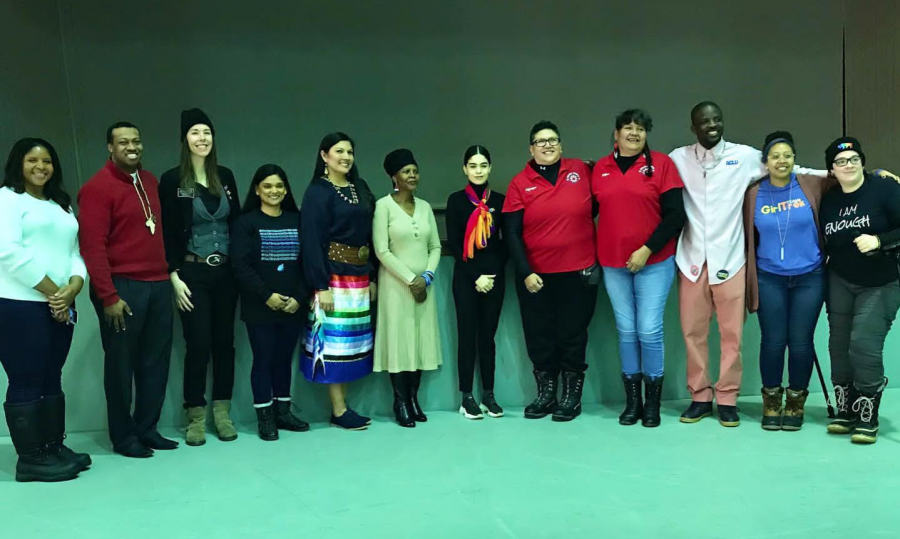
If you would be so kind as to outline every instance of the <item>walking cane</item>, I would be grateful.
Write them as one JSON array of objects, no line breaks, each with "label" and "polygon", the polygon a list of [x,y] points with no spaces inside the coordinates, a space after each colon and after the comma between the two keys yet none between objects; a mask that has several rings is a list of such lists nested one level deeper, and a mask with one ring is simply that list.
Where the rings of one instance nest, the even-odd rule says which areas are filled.
[{"label": "walking cane", "polygon": [[819,363],[817,355],[816,356],[814,352],[814,363],[823,391],[826,403],[828,414],[828,418],[835,418],[835,412],[830,399],[829,393],[822,371],[821,367]]}]

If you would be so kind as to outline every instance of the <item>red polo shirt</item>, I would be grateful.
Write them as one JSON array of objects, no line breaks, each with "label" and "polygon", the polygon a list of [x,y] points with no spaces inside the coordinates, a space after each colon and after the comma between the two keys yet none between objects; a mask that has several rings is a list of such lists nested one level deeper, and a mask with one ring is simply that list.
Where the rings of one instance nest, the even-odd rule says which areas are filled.
[{"label": "red polo shirt", "polygon": [[562,158],[556,184],[552,185],[528,164],[510,182],[503,209],[504,213],[524,210],[523,237],[528,262],[536,273],[557,273],[581,270],[595,264],[594,245],[594,224],[592,214],[592,196],[590,186],[590,168],[581,160]]},{"label": "red polo shirt", "polygon": [[[601,266],[623,268],[631,254],[647,242],[661,221],[660,195],[670,189],[683,187],[682,181],[674,163],[667,155],[650,150],[654,176],[646,177],[647,167],[646,159],[642,154],[624,175],[611,154],[597,162],[592,172],[591,185],[593,195],[599,205],[599,215],[597,229],[597,257]],[[657,263],[675,254],[676,242],[674,237],[658,252],[649,257],[647,265]]]}]

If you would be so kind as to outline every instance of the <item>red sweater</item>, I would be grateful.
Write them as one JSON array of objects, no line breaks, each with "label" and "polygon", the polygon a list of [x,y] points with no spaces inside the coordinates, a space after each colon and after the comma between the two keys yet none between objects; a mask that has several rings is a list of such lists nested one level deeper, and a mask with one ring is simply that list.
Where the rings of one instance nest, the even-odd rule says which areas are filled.
[{"label": "red sweater", "polygon": [[112,280],[113,276],[148,282],[169,280],[161,227],[161,209],[159,200],[157,179],[148,171],[140,170],[140,178],[148,196],[153,215],[157,217],[156,231],[153,236],[145,223],[146,217],[131,176],[116,166],[111,160],[80,189],[78,196],[80,249],[89,273],[93,290],[106,307],[115,304],[120,300]]}]

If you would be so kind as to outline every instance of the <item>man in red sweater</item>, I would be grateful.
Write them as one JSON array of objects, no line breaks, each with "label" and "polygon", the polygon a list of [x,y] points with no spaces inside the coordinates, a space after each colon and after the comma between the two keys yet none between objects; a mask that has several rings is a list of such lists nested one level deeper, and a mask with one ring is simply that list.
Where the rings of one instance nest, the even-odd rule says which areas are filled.
[{"label": "man in red sweater", "polygon": [[[172,343],[173,297],[168,275],[159,217],[161,213],[157,179],[139,166],[143,149],[138,128],[129,122],[118,122],[107,130],[109,161],[81,189],[78,195],[80,248],[91,280],[91,299],[100,321],[101,337],[105,354],[104,379],[110,437],[115,451],[127,457],[144,458],[152,456],[154,449],[175,449],[178,443],[161,437],[156,428],[164,401]],[[132,416],[132,383],[135,387],[134,412]]]}]

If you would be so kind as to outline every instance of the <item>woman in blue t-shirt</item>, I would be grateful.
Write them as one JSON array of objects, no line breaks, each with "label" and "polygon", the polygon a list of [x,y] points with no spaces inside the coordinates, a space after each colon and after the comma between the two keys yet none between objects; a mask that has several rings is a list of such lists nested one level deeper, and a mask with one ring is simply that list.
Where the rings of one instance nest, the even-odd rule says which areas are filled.
[{"label": "woman in blue t-shirt", "polygon": [[[744,214],[747,251],[747,303],[749,312],[757,312],[761,331],[760,366],[764,407],[762,428],[768,430],[798,430],[802,427],[804,408],[815,357],[814,332],[824,300],[825,280],[821,231],[818,224],[818,210],[824,190],[832,186],[834,181],[794,173],[795,150],[792,134],[777,130],[766,137],[762,157],[769,174],[749,188],[745,197]],[[789,350],[787,404],[783,405],[785,391],[782,386],[785,350]]]}]

